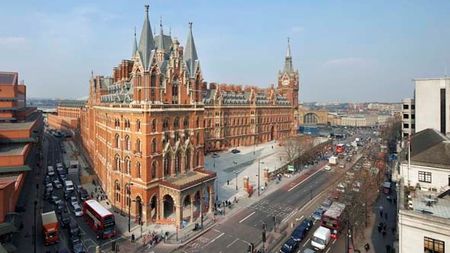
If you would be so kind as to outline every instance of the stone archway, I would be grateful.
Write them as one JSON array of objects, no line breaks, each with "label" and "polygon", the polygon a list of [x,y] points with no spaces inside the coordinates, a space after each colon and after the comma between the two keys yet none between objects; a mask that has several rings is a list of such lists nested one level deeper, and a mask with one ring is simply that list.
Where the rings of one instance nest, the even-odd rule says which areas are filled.
[{"label": "stone archway", "polygon": [[158,218],[158,205],[157,196],[156,194],[152,196],[149,202],[150,216],[152,222],[156,222]]},{"label": "stone archway", "polygon": [[[182,211],[183,216],[181,218],[183,221],[192,222],[193,220],[194,207],[193,204],[191,197],[191,195],[186,195],[183,200],[182,203],[183,213]],[[186,214],[188,215],[183,215]]]},{"label": "stone archway", "polygon": [[168,194],[167,194],[163,196],[163,217],[164,219],[175,218],[175,209],[176,211],[174,199]]},{"label": "stone archway", "polygon": [[307,125],[314,125],[318,124],[319,120],[319,118],[317,114],[313,113],[310,112],[310,113],[305,114],[304,117],[304,124]]},{"label": "stone archway", "polygon": [[274,128],[276,128],[272,125],[270,129],[270,136],[269,141],[270,141],[274,140],[275,136],[274,135],[274,130],[275,132]]}]

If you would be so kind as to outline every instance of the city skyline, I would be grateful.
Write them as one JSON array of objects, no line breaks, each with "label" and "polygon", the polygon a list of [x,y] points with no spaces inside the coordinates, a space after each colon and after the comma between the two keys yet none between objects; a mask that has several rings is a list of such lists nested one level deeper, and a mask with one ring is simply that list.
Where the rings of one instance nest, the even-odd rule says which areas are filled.
[{"label": "city skyline", "polygon": [[[444,42],[450,37],[450,33],[445,28],[446,21],[445,10],[449,3],[443,2],[423,3],[416,2],[376,3],[317,3],[313,4],[281,2],[264,2],[257,5],[252,1],[239,4],[239,11],[235,7],[237,2],[215,3],[196,1],[190,3],[154,1],[150,3],[150,20],[153,32],[159,33],[159,24],[161,15],[165,34],[171,31],[184,45],[188,30],[188,22],[194,22],[193,28],[204,78],[208,82],[229,83],[265,87],[276,82],[278,71],[282,66],[288,37],[290,36],[294,66],[300,71],[300,102],[359,102],[364,101],[399,102],[402,97],[413,95],[412,79],[419,77],[437,77],[445,75],[450,53]],[[111,67],[121,60],[130,58],[135,26],[139,36],[142,23],[144,0],[128,6],[125,2],[117,2],[110,6],[101,1],[94,4],[86,1],[55,4],[47,2],[39,2],[39,6],[22,3],[4,3],[5,9],[10,10],[3,15],[10,21],[10,25],[0,28],[0,53],[3,59],[0,63],[2,69],[22,72],[21,77],[28,86],[29,97],[87,98],[91,70],[100,75],[112,75]],[[286,14],[284,15],[267,15],[268,11]],[[12,15],[21,11],[20,17]]]}]

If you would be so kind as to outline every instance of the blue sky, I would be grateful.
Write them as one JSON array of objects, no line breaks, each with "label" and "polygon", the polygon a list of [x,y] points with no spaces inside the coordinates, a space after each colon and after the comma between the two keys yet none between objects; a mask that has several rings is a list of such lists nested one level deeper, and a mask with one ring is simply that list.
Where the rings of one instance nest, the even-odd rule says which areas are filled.
[{"label": "blue sky", "polygon": [[[450,1],[287,1],[238,0],[216,1],[198,0],[188,1],[176,0],[172,1],[154,0],[150,2],[151,25],[159,32],[159,20],[162,15],[166,34],[171,27],[172,35],[185,44],[189,21],[194,22],[193,29],[205,81],[224,83],[247,84],[265,87],[276,82],[278,70],[282,68],[288,35],[291,39],[294,66],[299,69],[301,77],[300,100],[308,102],[382,101],[393,102],[413,95],[412,78],[444,76],[446,68],[450,71]],[[28,1],[3,1],[2,6],[2,17],[3,23],[0,27],[0,70],[18,71],[27,84],[29,97],[79,98],[87,96],[91,69],[95,74],[110,75],[113,67],[131,55],[134,26],[137,26],[138,36],[143,22],[145,1],[106,0],[102,1],[53,1],[32,0]]]}]

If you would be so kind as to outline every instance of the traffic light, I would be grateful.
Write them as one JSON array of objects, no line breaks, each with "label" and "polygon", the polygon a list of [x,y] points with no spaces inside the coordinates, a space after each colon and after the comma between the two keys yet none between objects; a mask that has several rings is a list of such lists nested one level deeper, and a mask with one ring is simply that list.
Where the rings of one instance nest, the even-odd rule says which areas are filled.
[{"label": "traffic light", "polygon": [[266,231],[264,231],[266,230],[262,231],[262,240],[264,244],[266,241]]}]

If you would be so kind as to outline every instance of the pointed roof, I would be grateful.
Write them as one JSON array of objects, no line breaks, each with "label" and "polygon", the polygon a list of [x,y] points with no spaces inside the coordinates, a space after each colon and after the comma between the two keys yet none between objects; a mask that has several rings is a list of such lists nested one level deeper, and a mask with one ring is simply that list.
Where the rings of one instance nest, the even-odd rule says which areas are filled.
[{"label": "pointed roof", "polygon": [[158,49],[164,51],[164,36],[163,32],[162,17],[160,17],[160,38],[158,42]]},{"label": "pointed roof", "polygon": [[139,46],[139,50],[143,64],[144,64],[144,68],[147,69],[149,62],[151,51],[155,49],[155,46],[152,32],[149,19],[149,5],[145,5],[145,11],[146,13],[144,23],[142,29]]},{"label": "pointed roof", "polygon": [[197,66],[198,66],[198,57],[196,49],[192,31],[192,22],[190,22],[189,25],[189,31],[185,49],[184,54],[184,59],[188,68],[189,73],[190,77],[193,77]]},{"label": "pointed roof", "polygon": [[137,44],[136,33],[136,29],[135,27],[134,36],[134,40],[133,45],[132,56],[133,58],[136,54],[137,50]]},{"label": "pointed roof", "polygon": [[288,43],[287,50],[286,54],[284,67],[283,72],[291,73],[295,71],[294,70],[292,62],[291,52],[290,45],[290,38],[288,38]]}]

